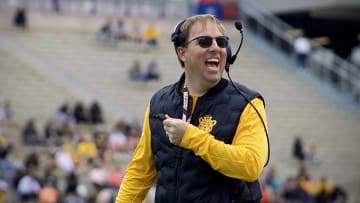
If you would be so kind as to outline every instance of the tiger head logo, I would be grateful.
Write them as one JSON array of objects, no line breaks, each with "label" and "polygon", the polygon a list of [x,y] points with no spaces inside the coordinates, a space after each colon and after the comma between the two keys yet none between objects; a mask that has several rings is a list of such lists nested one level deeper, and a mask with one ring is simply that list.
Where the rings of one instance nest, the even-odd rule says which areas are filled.
[{"label": "tiger head logo", "polygon": [[200,129],[207,132],[211,132],[213,127],[216,125],[217,121],[212,119],[212,116],[210,115],[205,115],[199,118],[199,127],[198,125],[199,129]]}]

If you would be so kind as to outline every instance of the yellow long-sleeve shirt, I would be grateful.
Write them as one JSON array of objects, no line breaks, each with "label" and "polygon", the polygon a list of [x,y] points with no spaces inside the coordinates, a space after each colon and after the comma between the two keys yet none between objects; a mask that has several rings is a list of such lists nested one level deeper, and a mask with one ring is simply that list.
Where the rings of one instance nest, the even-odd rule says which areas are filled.
[{"label": "yellow long-sleeve shirt", "polygon": [[[246,181],[254,181],[259,177],[266,161],[268,151],[267,144],[267,140],[264,128],[258,115],[252,106],[248,104],[241,115],[239,123],[232,144],[227,144],[214,138],[211,134],[201,130],[195,126],[189,125],[180,144],[181,147],[193,150],[195,154],[199,156],[211,165],[213,169],[217,170],[226,176],[239,179]],[[151,133],[149,123],[149,115],[150,109],[148,107],[145,113],[142,136],[135,150],[132,161],[129,164],[123,181],[116,199],[116,203],[141,203],[144,199],[149,189],[154,185],[157,175],[151,148]],[[251,102],[258,110],[264,120],[265,124],[267,124],[266,114],[262,100],[255,98]],[[193,107],[198,99],[193,97],[193,98]]]}]

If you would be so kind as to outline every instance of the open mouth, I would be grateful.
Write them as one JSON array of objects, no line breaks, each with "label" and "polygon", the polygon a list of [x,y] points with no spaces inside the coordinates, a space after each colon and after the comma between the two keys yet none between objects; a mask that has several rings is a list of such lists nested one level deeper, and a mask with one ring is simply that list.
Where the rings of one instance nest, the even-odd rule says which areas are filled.
[{"label": "open mouth", "polygon": [[218,66],[219,64],[219,59],[215,58],[211,58],[209,59],[205,62],[207,65],[214,66]]}]

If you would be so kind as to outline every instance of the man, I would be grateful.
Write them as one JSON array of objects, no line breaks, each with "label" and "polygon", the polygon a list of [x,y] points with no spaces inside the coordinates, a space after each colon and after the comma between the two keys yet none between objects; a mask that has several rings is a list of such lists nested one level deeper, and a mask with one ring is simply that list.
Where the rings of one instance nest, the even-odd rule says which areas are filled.
[{"label": "man", "polygon": [[309,40],[303,36],[298,36],[294,41],[294,47],[297,59],[297,62],[300,68],[306,68],[308,55],[310,53],[311,49],[311,45]]},{"label": "man", "polygon": [[204,202],[209,203],[244,202],[260,202],[261,193],[259,184],[257,180],[263,169],[267,155],[267,140],[265,130],[266,120],[263,100],[259,94],[241,85],[235,84],[243,93],[238,93],[228,80],[222,78],[227,56],[226,48],[228,44],[228,38],[224,36],[225,32],[224,28],[218,20],[211,15],[195,15],[181,22],[176,28],[172,36],[177,56],[184,71],[179,81],[163,88],[156,93],[152,98],[145,114],[142,136],[134,153],[133,159],[129,164],[116,200],[117,203],[132,202],[142,202],[149,188],[156,184],[155,203],[185,203]]}]

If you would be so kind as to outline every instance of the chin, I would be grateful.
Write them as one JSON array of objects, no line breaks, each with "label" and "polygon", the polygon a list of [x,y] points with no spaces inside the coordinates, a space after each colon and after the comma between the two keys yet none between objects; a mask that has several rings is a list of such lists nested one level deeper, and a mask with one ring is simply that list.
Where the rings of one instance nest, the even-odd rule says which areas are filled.
[{"label": "chin", "polygon": [[213,75],[206,77],[206,80],[210,83],[216,83],[220,81],[221,77],[221,75],[219,74],[215,74],[217,75]]}]

